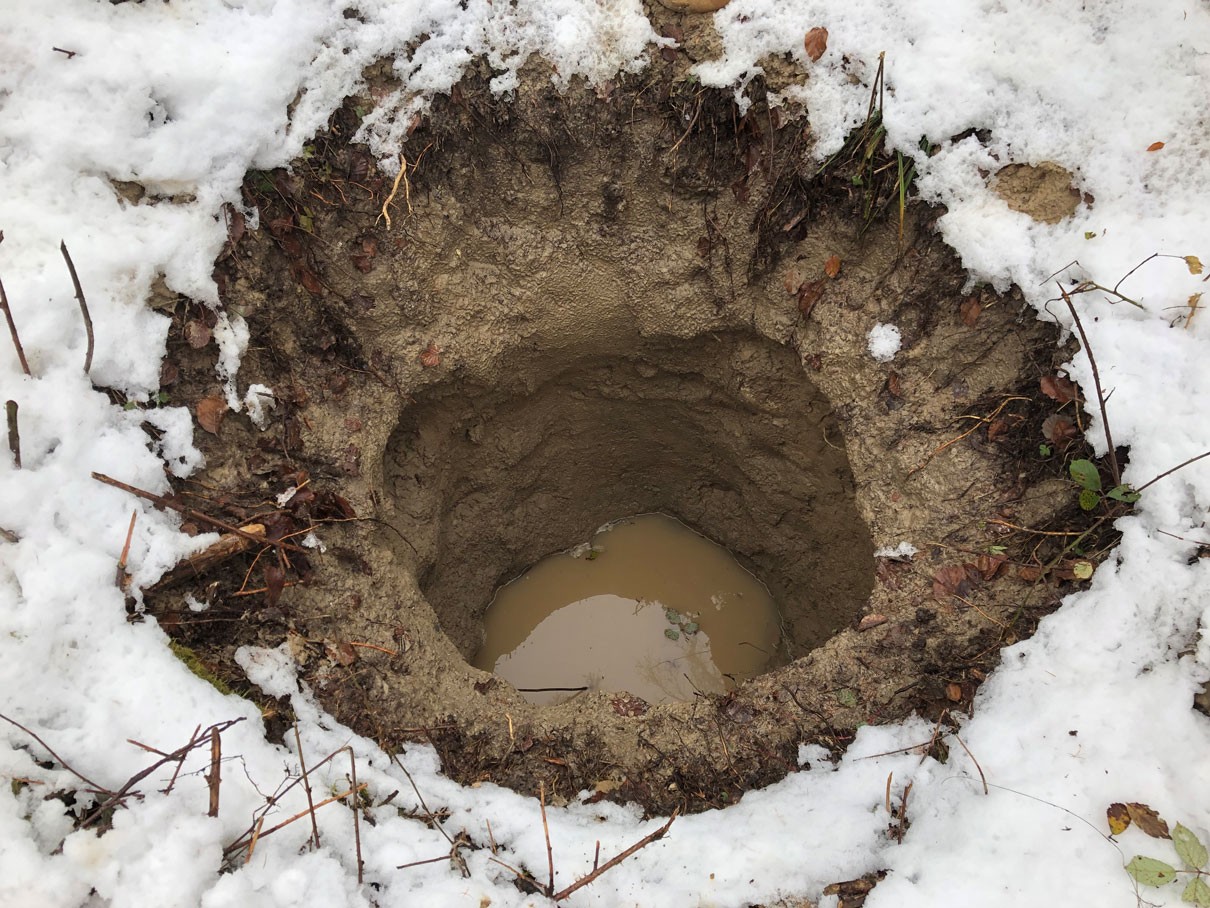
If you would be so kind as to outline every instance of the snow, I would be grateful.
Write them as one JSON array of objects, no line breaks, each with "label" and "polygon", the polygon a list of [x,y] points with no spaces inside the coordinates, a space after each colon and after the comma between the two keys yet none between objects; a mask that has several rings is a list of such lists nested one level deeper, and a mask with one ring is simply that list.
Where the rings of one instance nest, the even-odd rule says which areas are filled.
[{"label": "snow", "polygon": [[[137,515],[129,559],[136,586],[149,583],[196,545],[169,517],[91,479],[96,470],[156,491],[200,465],[183,409],[121,410],[83,376],[85,334],[57,246],[66,239],[87,291],[97,334],[92,379],[141,399],[155,392],[168,322],[146,304],[154,281],[208,305],[217,301],[210,268],[226,237],[221,205],[236,204],[244,171],[288,163],[372,61],[394,54],[401,88],[366,120],[363,136],[383,160],[395,158],[412,117],[475,58],[485,56],[503,93],[532,54],[549,61],[556,84],[640,69],[658,41],[638,1],[249,0],[125,3],[49,0],[8,6],[0,39],[0,270],[34,375],[25,377],[9,344],[0,341],[0,388],[20,405],[23,470],[0,456],[0,525],[21,541],[0,543],[0,711],[42,737],[67,765],[112,790],[151,762],[143,744],[167,751],[187,743],[197,726],[244,718],[224,732],[223,810],[207,818],[206,746],[190,755],[170,795],[166,770],[115,815],[111,831],[76,830],[48,792],[81,784],[22,729],[0,721],[0,903],[25,906],[539,905],[485,849],[463,852],[469,876],[445,861],[402,867],[450,853],[443,833],[396,811],[448,810],[444,833],[499,843],[498,861],[542,874],[547,862],[537,802],[489,785],[465,789],[443,777],[432,749],[411,746],[397,761],[324,715],[297,681],[287,652],[242,649],[239,662],[270,692],[291,697],[317,794],[348,790],[349,759],[324,756],[348,746],[374,804],[400,793],[360,828],[366,883],[358,884],[351,812],[337,803],[316,810],[323,847],[308,852],[304,822],[260,840],[251,861],[223,872],[223,846],[240,837],[298,770],[297,748],[268,745],[257,709],[198,680],[173,656],[155,623],[129,624],[113,571],[134,509]],[[1180,257],[1210,258],[1210,137],[1203,100],[1210,73],[1210,9],[1176,0],[1117,0],[1077,5],[1000,0],[944,5],[918,0],[735,0],[714,16],[723,52],[697,69],[702,83],[743,88],[765,58],[789,54],[805,75],[783,100],[805,104],[823,156],[862,118],[879,53],[885,52],[889,141],[916,161],[919,193],[947,209],[937,226],[978,282],[1019,286],[1035,309],[1071,328],[1051,274],[1111,286],[1153,254],[1121,287],[1143,310],[1100,291],[1076,298],[1109,398],[1115,440],[1132,448],[1125,480],[1137,486],[1210,447],[1210,422],[1201,396],[1210,381],[1209,318],[1184,319],[1189,298],[1207,288]],[[567,900],[570,905],[743,905],[795,894],[817,899],[826,884],[886,868],[867,906],[1137,905],[1124,863],[1136,851],[1174,861],[1168,844],[1128,830],[1116,845],[1104,837],[1104,808],[1112,801],[1143,801],[1206,839],[1210,829],[1210,723],[1188,705],[1210,673],[1206,560],[1194,558],[1210,500],[1210,459],[1156,482],[1127,519],[1118,552],[1029,639],[1007,650],[960,734],[979,766],[952,737],[947,765],[895,751],[930,739],[921,721],[863,730],[837,767],[805,747],[803,770],[723,811],[677,819],[669,834]],[[609,856],[662,825],[632,809],[604,804],[548,810],[560,887],[589,869],[596,841]],[[1011,210],[989,187],[987,175],[1005,164],[1049,160],[1066,167],[1089,198],[1070,219],[1048,226]],[[251,338],[239,316],[221,316],[216,330],[231,407],[270,405],[261,388],[239,389],[238,358]],[[891,772],[896,800],[909,782],[911,827],[900,845],[885,836],[884,787]],[[306,807],[304,792],[292,786],[266,815],[266,829]],[[812,64],[801,37],[816,25],[829,29],[829,50]],[[112,181],[141,182],[155,196],[135,205],[116,194]],[[1070,365],[1071,378],[1091,388],[1091,365],[1081,354]],[[1149,902],[1177,904],[1179,887],[1146,891]],[[143,419],[165,432],[155,453],[146,449]],[[975,128],[991,130],[986,144],[960,134]]]},{"label": "snow", "polygon": [[869,353],[876,361],[886,363],[892,361],[900,349],[902,341],[900,330],[895,326],[881,323],[876,323],[867,335],[867,345]]}]

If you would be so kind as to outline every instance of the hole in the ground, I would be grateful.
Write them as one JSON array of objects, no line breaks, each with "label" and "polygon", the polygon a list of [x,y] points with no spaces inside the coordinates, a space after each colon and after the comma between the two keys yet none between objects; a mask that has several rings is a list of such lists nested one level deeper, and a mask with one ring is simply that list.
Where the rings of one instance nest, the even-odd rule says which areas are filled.
[{"label": "hole in the ground", "polygon": [[618,514],[667,513],[727,549],[766,586],[782,612],[776,664],[804,655],[851,622],[868,599],[874,576],[873,545],[855,504],[853,478],[830,403],[809,380],[791,351],[756,335],[733,332],[687,340],[634,340],[624,352],[580,358],[567,349],[532,355],[516,365],[506,386],[486,387],[451,380],[424,391],[404,413],[387,449],[388,485],[396,506],[395,526],[406,539],[432,538],[417,567],[422,589],[450,639],[469,662],[484,646],[484,613],[496,589],[544,557],[585,540]]},{"label": "hole in the ground", "polygon": [[781,635],[779,611],[767,589],[725,550],[665,514],[646,514],[610,523],[581,545],[548,557],[497,591],[485,615],[486,639],[473,664],[510,682],[532,702],[543,705],[564,702],[590,690],[630,692],[653,704],[692,699],[697,694],[723,694],[776,663]]}]

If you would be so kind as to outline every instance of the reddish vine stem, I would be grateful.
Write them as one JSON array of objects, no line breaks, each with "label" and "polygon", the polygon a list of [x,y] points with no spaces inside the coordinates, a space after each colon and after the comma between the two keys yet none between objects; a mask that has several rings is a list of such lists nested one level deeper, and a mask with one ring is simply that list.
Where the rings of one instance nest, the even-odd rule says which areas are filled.
[{"label": "reddish vine stem", "polygon": [[88,307],[74,263],[64,241],[61,241],[61,252],[66,262],[72,281],[76,297],[80,307],[86,330],[87,342],[84,370],[86,375],[90,374],[94,351],[94,330]]},{"label": "reddish vine stem", "polygon": [[7,297],[2,281],[0,281],[0,306],[3,310],[15,350],[24,373],[33,377],[13,318]]}]

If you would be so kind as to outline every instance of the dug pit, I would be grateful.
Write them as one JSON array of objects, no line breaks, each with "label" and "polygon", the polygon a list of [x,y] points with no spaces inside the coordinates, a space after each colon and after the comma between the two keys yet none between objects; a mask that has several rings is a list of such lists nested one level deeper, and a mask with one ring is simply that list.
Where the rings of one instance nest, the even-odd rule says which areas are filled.
[{"label": "dug pit", "polygon": [[[466,783],[494,782],[562,801],[584,796],[637,800],[654,809],[714,807],[796,769],[804,742],[840,752],[861,724],[967,708],[1003,645],[1029,632],[1060,591],[1017,576],[1049,551],[1006,527],[1039,527],[1071,498],[1063,482],[1039,480],[1037,380],[1054,367],[1055,336],[1011,297],[974,287],[933,229],[934,211],[911,205],[902,220],[854,188],[855,159],[819,175],[804,124],[773,110],[755,82],[751,109],[685,80],[685,60],[662,62],[634,83],[556,93],[544,73],[530,73],[513,99],[493,99],[484,77],[471,77],[418,124],[406,148],[406,183],[350,139],[372,97],[350,98],[293,172],[250,173],[244,192],[261,230],[232,213],[231,239],[215,270],[226,306],[247,316],[253,338],[240,379],[271,386],[276,403],[263,430],[232,414],[215,434],[198,434],[209,466],[199,481],[226,520],[262,520],[279,536],[314,529],[319,547],[235,561],[192,582],[193,613],[176,587],[152,596],[148,610],[213,670],[238,686],[237,646],[286,646],[321,703],[339,720],[393,749],[417,740],[435,745],[447,774]],[[586,540],[605,522],[644,512],[666,513],[728,549],[770,590],[783,615],[781,657],[734,690],[656,706],[623,690],[590,690],[561,705],[535,705],[504,680],[472,666],[494,590],[545,556]],[[216,395],[212,354],[187,343],[207,314],[180,300],[171,356],[177,401]],[[898,328],[903,346],[889,363],[872,358],[866,338],[879,323]]]}]

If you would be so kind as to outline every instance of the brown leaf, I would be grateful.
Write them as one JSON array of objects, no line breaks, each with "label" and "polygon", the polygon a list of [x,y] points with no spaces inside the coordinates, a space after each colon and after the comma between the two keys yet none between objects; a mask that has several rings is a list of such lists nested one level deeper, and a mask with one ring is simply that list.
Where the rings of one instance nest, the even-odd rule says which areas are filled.
[{"label": "brown leaf", "polygon": [[316,295],[321,294],[323,290],[323,286],[320,280],[313,270],[304,265],[299,265],[296,269],[299,281],[309,292]]},{"label": "brown leaf", "polygon": [[1055,414],[1045,419],[1042,425],[1042,434],[1047,441],[1057,446],[1065,447],[1078,438],[1079,432],[1072,420],[1066,416],[1059,414]]},{"label": "brown leaf", "polygon": [[1130,802],[1125,805],[1131,819],[1138,828],[1150,837],[1167,839],[1171,838],[1167,824],[1159,815],[1159,814],[1147,805],[1136,802]]},{"label": "brown leaf", "polygon": [[894,370],[890,370],[886,382],[886,390],[889,395],[894,398],[899,399],[903,397],[902,380],[899,374]]},{"label": "brown leaf", "polygon": [[809,59],[813,62],[818,61],[826,51],[829,34],[828,29],[821,27],[814,27],[807,32],[804,39],[804,48]]},{"label": "brown leaf", "polygon": [[1078,386],[1065,376],[1056,374],[1043,377],[1040,381],[1040,390],[1048,397],[1060,403],[1065,403],[1081,399]]},{"label": "brown leaf", "polygon": [[419,358],[423,367],[430,368],[438,366],[441,361],[441,349],[437,346],[435,342],[430,342],[424,351],[422,351]]},{"label": "brown leaf", "polygon": [[824,272],[828,278],[835,279],[840,272],[842,263],[839,255],[833,254],[825,261]]},{"label": "brown leaf", "polygon": [[823,280],[809,282],[804,282],[798,289],[798,308],[804,318],[808,318],[814,308],[824,295],[825,285]]},{"label": "brown leaf", "polygon": [[975,327],[982,309],[981,305],[977,297],[972,295],[966,298],[960,305],[959,312],[961,320],[966,327]]},{"label": "brown leaf", "polygon": [[1106,812],[1108,824],[1111,835],[1118,835],[1125,831],[1130,825],[1131,819],[1128,809],[1125,804],[1118,802],[1114,802],[1108,807]]},{"label": "brown leaf", "polygon": [[961,702],[963,695],[962,687],[959,683],[953,682],[949,682],[946,686],[946,696],[949,701],[955,703]]},{"label": "brown leaf", "polygon": [[1154,152],[1162,149],[1165,147],[1165,143],[1161,141],[1156,141],[1151,144],[1146,150],[1149,152]]},{"label": "brown leaf", "polygon": [[1009,424],[1007,420],[1001,417],[995,417],[989,424],[987,430],[987,438],[989,442],[994,442],[1006,435],[1009,429]]},{"label": "brown leaf", "polygon": [[863,617],[858,626],[858,631],[866,631],[885,624],[889,620],[886,615],[876,614],[871,614]]},{"label": "brown leaf", "polygon": [[964,598],[970,594],[971,588],[971,581],[964,566],[952,565],[938,569],[934,576],[933,587],[933,596],[939,601],[944,601],[951,596],[958,596]]},{"label": "brown leaf", "polygon": [[1200,260],[1197,256],[1190,255],[1183,258],[1191,275],[1197,275],[1203,273],[1203,266]]},{"label": "brown leaf", "polygon": [[211,329],[200,319],[191,320],[185,324],[183,332],[186,341],[193,349],[201,349],[209,343],[212,337]]},{"label": "brown leaf", "polygon": [[198,423],[204,430],[214,435],[218,435],[225,413],[228,408],[226,401],[222,398],[217,396],[209,396],[198,401],[196,408],[196,415]]},{"label": "brown leaf", "polygon": [[1002,572],[1007,560],[1006,556],[1002,555],[981,555],[976,558],[974,566],[984,581],[991,581]]},{"label": "brown leaf", "polygon": [[266,599],[268,606],[272,607],[277,604],[285,585],[285,571],[279,564],[272,562],[264,563],[262,573],[266,589]]},{"label": "brown leaf", "polygon": [[341,665],[346,667],[351,665],[358,660],[358,655],[356,649],[348,642],[343,642],[334,646],[329,645],[329,651],[332,657]]}]

